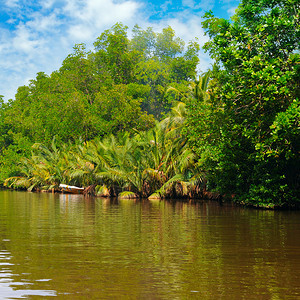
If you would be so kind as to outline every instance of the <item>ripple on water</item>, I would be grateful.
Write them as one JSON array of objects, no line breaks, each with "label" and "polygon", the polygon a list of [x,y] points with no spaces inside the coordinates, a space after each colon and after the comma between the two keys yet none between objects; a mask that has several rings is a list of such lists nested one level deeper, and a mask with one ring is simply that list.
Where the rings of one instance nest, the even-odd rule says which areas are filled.
[{"label": "ripple on water", "polygon": [[[5,250],[0,250],[0,283],[1,299],[19,299],[24,298],[30,296],[39,296],[43,297],[48,296],[57,296],[57,292],[53,290],[28,289],[28,285],[29,286],[34,284],[30,282],[25,282],[24,283],[25,279],[20,278],[20,281],[15,281],[15,277],[22,277],[18,274],[14,274],[12,270],[7,266],[14,266],[14,264],[6,261],[11,259],[12,257],[10,252]],[[52,279],[39,279],[34,281],[40,282],[49,281]]]}]

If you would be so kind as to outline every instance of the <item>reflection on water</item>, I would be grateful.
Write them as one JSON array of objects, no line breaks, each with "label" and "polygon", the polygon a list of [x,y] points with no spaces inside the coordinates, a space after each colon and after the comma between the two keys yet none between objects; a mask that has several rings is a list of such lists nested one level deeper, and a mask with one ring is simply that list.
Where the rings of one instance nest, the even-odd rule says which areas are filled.
[{"label": "reflection on water", "polygon": [[214,299],[218,298],[239,299],[248,298],[271,299],[296,298],[300,296],[300,242],[298,238],[300,231],[300,212],[291,212],[261,211],[199,201],[195,203],[178,202],[114,200],[106,199],[85,199],[79,195],[40,194],[0,191],[0,265],[0,296],[5,299],[26,297],[31,299],[35,297],[69,299],[118,299],[122,298],[143,299]]},{"label": "reflection on water", "polygon": [[[44,296],[42,297],[51,296],[56,296],[56,291],[46,290],[33,290],[29,287],[34,283],[26,282],[26,279],[21,279],[21,282],[14,279],[21,276],[12,273],[11,267],[13,265],[10,261],[12,257],[9,251],[5,250],[0,250],[0,291],[1,299],[12,299],[25,298],[29,296]],[[3,242],[10,241],[4,239]],[[22,275],[27,275],[23,273]]]}]

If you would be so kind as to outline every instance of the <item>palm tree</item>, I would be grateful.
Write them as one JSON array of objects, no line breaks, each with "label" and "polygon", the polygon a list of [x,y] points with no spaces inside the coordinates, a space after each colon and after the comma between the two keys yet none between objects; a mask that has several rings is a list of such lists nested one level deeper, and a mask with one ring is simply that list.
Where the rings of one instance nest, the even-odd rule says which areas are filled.
[{"label": "palm tree", "polygon": [[[56,147],[54,138],[49,148],[42,144],[34,144],[31,158],[23,160],[19,177],[11,178],[6,181],[8,185],[22,186],[30,189],[37,188],[49,189],[57,187],[61,182],[83,186],[96,185],[106,185],[110,190],[110,195],[115,195],[122,191],[131,192],[141,197],[146,197],[157,191],[162,197],[173,196],[187,196],[198,187],[202,179],[202,174],[197,168],[195,163],[196,159],[195,155],[188,146],[186,137],[182,132],[184,127],[186,114],[185,103],[179,102],[172,109],[168,116],[160,122],[156,122],[154,128],[143,132],[137,132],[133,137],[128,133],[121,133],[117,136],[112,135],[104,138],[86,142],[79,141],[75,146]],[[191,97],[196,97],[200,101],[204,101],[209,97],[206,92],[209,74],[205,74],[197,81],[191,85]]]},{"label": "palm tree", "polygon": [[[179,102],[172,110],[168,117],[161,122],[156,128],[155,134],[154,145],[158,145],[156,142],[159,136],[161,141],[160,147],[154,147],[153,152],[156,158],[159,157],[158,163],[155,164],[155,168],[151,170],[151,175],[155,174],[159,174],[160,187],[155,192],[164,197],[171,196],[186,196],[202,182],[202,174],[196,167],[195,163],[196,159],[195,155],[187,144],[187,140],[182,133],[186,114],[184,103]],[[181,191],[174,192],[174,188],[181,186]]]},{"label": "palm tree", "polygon": [[109,146],[106,140],[105,146],[106,152],[104,158],[105,158],[102,175],[106,180],[106,182],[121,187],[121,188],[135,193],[141,197],[143,193],[143,185],[145,164],[145,160],[142,153],[141,145],[135,138],[131,138],[127,132],[116,137],[111,136],[109,140]]},{"label": "palm tree", "polygon": [[34,189],[43,189],[45,190],[58,188],[63,179],[63,173],[64,167],[62,164],[61,156],[61,152],[55,143],[55,138],[53,138],[50,149],[41,143],[37,143],[32,146],[32,152],[30,158],[24,158],[21,162],[19,166],[20,172],[20,176],[17,176],[9,178],[5,181],[5,185],[9,186],[13,186],[22,188],[26,188],[30,191]]},{"label": "palm tree", "polygon": [[191,83],[189,89],[190,87],[190,97],[202,102],[209,98],[209,94],[207,91],[210,78],[210,71],[209,71],[198,77],[200,78]]}]

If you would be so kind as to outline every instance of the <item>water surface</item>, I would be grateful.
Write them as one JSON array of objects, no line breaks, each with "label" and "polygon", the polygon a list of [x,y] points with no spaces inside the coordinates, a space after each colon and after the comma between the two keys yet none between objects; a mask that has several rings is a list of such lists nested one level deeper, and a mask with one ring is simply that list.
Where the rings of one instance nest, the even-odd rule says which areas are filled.
[{"label": "water surface", "polygon": [[235,207],[231,205],[220,205],[215,202],[144,201],[97,199],[85,199],[79,195],[40,194],[23,192],[0,191],[0,299],[17,299],[21,298],[36,299],[214,299],[300,299],[300,211],[265,211]]}]

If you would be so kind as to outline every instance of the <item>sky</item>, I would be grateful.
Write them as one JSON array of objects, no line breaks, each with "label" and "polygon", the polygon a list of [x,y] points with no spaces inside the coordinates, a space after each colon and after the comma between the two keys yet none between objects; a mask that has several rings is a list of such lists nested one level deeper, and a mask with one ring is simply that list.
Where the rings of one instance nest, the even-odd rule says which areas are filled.
[{"label": "sky", "polygon": [[[128,34],[129,38],[133,26],[137,24],[142,28],[152,27],[155,32],[160,32],[164,28],[170,26],[175,30],[176,35],[186,42],[197,39],[201,47],[208,39],[201,27],[203,14],[208,10],[212,10],[215,16],[230,19],[240,2],[236,0],[153,0],[27,0],[0,0],[0,95],[4,95],[4,100],[14,99],[19,86],[27,85],[31,79],[35,79],[38,72],[44,72],[49,75],[54,71],[59,69],[63,61],[73,50],[74,45],[78,43],[85,43],[88,50],[93,50],[93,43],[104,30],[109,29],[118,21],[129,27]],[[211,63],[209,56],[201,50],[199,70],[206,71]]]}]

